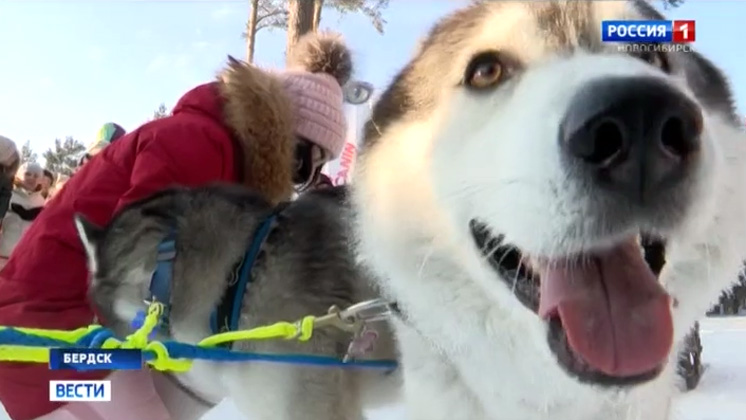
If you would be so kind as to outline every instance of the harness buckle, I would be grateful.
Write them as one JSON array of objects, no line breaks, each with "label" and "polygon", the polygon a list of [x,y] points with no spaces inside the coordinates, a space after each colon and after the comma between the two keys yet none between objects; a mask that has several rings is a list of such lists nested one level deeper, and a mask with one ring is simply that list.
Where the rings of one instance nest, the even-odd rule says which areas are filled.
[{"label": "harness buckle", "polygon": [[390,317],[392,313],[391,305],[386,301],[382,299],[372,299],[355,304],[340,312],[340,317],[344,319],[354,319],[364,324],[375,322],[383,321]]},{"label": "harness buckle", "polygon": [[314,323],[314,328],[316,329],[320,328],[333,327],[343,331],[355,333],[363,326],[358,323],[356,319],[342,316],[343,311],[336,305],[332,305],[329,309],[326,315],[315,318]]},{"label": "harness buckle", "polygon": [[331,307],[326,315],[316,318],[314,324],[314,328],[323,328],[328,326],[332,326],[341,330],[357,334],[368,324],[374,322],[382,321],[388,318],[392,313],[391,308],[389,303],[381,299],[374,299],[355,304],[343,310],[335,305]]}]

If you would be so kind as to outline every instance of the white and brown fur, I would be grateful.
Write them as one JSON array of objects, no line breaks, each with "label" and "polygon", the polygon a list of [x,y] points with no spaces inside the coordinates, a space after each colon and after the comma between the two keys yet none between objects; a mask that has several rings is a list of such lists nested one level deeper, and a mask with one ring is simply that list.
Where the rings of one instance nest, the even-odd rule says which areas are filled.
[{"label": "white and brown fur", "polygon": [[[562,370],[547,344],[547,324],[520,304],[486,260],[469,234],[469,220],[479,217],[529,255],[567,255],[600,244],[604,239],[573,236],[566,230],[581,218],[604,218],[613,216],[586,210],[598,208],[580,182],[566,175],[558,161],[557,138],[560,120],[574,94],[587,82],[610,77],[649,77],[674,87],[695,102],[704,115],[702,162],[684,211],[673,211],[669,225],[662,229],[668,241],[665,266],[659,278],[674,299],[675,340],[680,341],[695,321],[737,277],[744,254],[746,235],[746,198],[742,183],[746,176],[746,138],[734,111],[730,90],[721,71],[695,51],[668,53],[671,69],[668,74],[599,40],[602,20],[662,18],[643,1],[508,1],[479,3],[440,20],[381,97],[366,127],[365,142],[352,186],[359,256],[375,273],[386,294],[398,302],[406,318],[394,325],[402,354],[406,406],[409,420],[666,420],[674,387],[674,360],[655,380],[626,389],[583,384]],[[475,55],[492,49],[508,54],[517,63],[511,82],[488,92],[471,93],[461,84],[467,65]]]},{"label": "white and brown fur", "polygon": [[[193,344],[210,335],[209,317],[226,289],[230,272],[252,242],[255,229],[273,210],[273,206],[256,194],[235,186],[210,186],[191,190],[183,189],[168,190],[131,205],[118,214],[106,228],[97,227],[81,218],[76,221],[93,269],[89,297],[106,324],[123,336],[133,331],[129,324],[139,310],[145,310],[151,276],[156,264],[157,246],[174,226],[176,230],[176,257],[173,269],[170,326],[165,338]],[[239,328],[244,329],[286,321],[292,322],[308,315],[324,315],[331,305],[343,307],[379,296],[357,264],[350,250],[344,187],[304,193],[280,213],[254,265],[253,278],[244,297]],[[196,362],[190,372],[177,375],[179,383],[210,404],[229,396],[248,418],[259,420],[347,420],[363,418],[363,405],[377,405],[381,398],[395,398],[397,381],[396,373],[264,363],[222,363]],[[234,343],[233,350],[279,354],[304,354],[343,357],[351,340],[351,334],[333,328],[317,330],[310,341],[284,340],[249,341]],[[367,358],[396,359],[392,337],[386,324],[372,326],[382,334],[374,350]]]}]

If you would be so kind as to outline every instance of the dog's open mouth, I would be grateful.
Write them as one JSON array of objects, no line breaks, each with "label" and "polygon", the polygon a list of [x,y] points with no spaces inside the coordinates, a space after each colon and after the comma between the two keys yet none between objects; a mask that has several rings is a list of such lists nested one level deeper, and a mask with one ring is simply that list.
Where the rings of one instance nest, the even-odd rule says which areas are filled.
[{"label": "dog's open mouth", "polygon": [[628,239],[611,248],[559,259],[527,258],[514,246],[504,243],[502,235],[493,234],[485,224],[474,220],[469,225],[476,244],[519,301],[548,323],[548,341],[561,366],[580,381],[609,386],[631,385],[647,381],[657,376],[666,362],[673,340],[673,328],[670,307],[670,298],[658,281],[658,276],[665,262],[665,243],[645,235]]}]

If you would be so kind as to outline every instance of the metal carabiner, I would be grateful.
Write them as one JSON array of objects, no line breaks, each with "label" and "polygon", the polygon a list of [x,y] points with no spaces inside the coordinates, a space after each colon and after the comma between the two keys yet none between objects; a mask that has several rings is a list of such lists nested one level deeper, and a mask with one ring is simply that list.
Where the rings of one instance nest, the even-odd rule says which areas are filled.
[{"label": "metal carabiner", "polygon": [[358,333],[367,323],[382,321],[388,318],[392,312],[389,303],[382,299],[373,299],[352,305],[342,311],[336,304],[330,308],[327,314],[316,318],[314,324],[314,328],[322,328],[331,326],[347,332]]},{"label": "metal carabiner", "polygon": [[353,305],[340,312],[340,317],[344,319],[356,319],[363,323],[377,322],[382,321],[391,316],[392,312],[390,304],[386,301],[382,299],[371,299],[373,300],[364,301]]},{"label": "metal carabiner", "polygon": [[338,306],[334,305],[329,308],[327,315],[316,317],[314,321],[314,328],[316,329],[330,327],[334,327],[343,331],[355,333],[362,328],[362,324],[359,324],[357,320],[346,318],[342,316],[342,311]]}]

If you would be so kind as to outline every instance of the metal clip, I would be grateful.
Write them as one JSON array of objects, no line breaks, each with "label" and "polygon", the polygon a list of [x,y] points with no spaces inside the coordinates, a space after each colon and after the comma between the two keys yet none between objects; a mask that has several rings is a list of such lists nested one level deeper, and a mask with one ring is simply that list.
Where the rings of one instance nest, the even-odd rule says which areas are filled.
[{"label": "metal clip", "polygon": [[331,307],[326,315],[316,318],[314,328],[323,328],[328,326],[332,326],[341,330],[354,333],[360,332],[365,325],[372,322],[382,321],[388,318],[391,313],[390,305],[385,301],[381,299],[373,299],[355,304],[343,310],[335,305]]},{"label": "metal clip", "polygon": [[390,317],[392,313],[390,305],[388,302],[382,299],[373,299],[355,304],[342,311],[340,315],[345,318],[354,318],[360,320],[360,322],[367,323],[383,321]]},{"label": "metal clip", "polygon": [[314,322],[314,328],[334,327],[343,331],[355,333],[363,326],[359,324],[357,320],[353,318],[349,318],[343,315],[343,311],[337,306],[333,305],[324,316],[317,317]]}]

